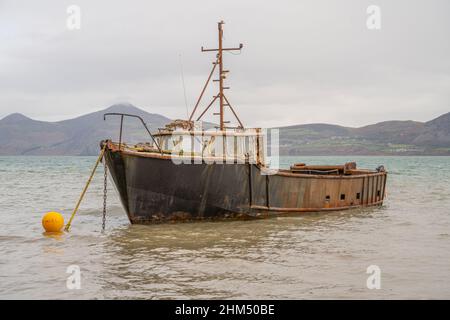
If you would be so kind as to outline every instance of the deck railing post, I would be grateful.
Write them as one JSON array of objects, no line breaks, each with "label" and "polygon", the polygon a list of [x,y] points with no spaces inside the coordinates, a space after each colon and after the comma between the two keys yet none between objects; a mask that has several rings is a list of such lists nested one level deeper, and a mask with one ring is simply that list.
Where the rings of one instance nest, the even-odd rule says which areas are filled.
[{"label": "deck railing post", "polygon": [[121,115],[120,125],[119,140],[119,150],[121,150],[122,133],[123,131],[123,121],[124,115]]}]

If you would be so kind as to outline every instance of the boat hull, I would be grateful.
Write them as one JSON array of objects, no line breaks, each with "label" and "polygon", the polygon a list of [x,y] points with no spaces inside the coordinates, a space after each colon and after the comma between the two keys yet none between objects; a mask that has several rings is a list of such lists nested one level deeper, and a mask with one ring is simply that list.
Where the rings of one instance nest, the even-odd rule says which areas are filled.
[{"label": "boat hull", "polygon": [[255,164],[243,163],[228,164],[212,163],[189,164],[191,163],[178,164],[167,157],[155,154],[106,149],[105,157],[106,163],[120,195],[121,201],[131,223],[143,224],[173,221],[208,220],[258,218],[276,215],[321,211],[340,210],[382,204],[385,195],[386,173],[380,172],[354,176],[326,176],[306,174],[295,174],[288,171],[282,171],[271,175],[266,169]]}]

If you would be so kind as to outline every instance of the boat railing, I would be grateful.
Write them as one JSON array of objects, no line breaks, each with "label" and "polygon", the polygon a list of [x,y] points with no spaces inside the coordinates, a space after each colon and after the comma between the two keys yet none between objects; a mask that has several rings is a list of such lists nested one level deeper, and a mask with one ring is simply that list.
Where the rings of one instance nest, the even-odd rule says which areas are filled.
[{"label": "boat railing", "polygon": [[160,146],[157,142],[153,135],[151,133],[149,129],[143,119],[139,116],[131,114],[123,113],[105,113],[104,116],[104,120],[105,122],[107,116],[120,116],[120,121],[119,142],[119,150],[121,149],[122,143],[123,123],[124,117],[130,117],[139,119],[150,136],[152,138],[153,142],[159,151],[159,152],[163,152]]}]

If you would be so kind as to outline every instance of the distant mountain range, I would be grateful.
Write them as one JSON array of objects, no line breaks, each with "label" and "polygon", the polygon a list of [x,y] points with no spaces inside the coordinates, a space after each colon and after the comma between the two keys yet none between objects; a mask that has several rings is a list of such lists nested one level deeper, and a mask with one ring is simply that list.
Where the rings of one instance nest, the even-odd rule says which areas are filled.
[{"label": "distant mountain range", "polygon": [[[149,113],[130,104],[117,104],[103,110],[91,113],[72,119],[55,122],[36,121],[16,112],[0,120],[0,155],[93,155],[98,154],[100,140],[110,138],[118,141],[120,117],[111,117],[103,121],[103,114],[109,112],[117,112],[134,114],[142,117],[152,131],[163,126],[172,120],[158,114]],[[125,118],[124,123],[123,139],[129,141],[147,141],[149,137],[142,125],[137,119]]]},{"label": "distant mountain range", "polygon": [[280,153],[294,155],[450,155],[450,112],[428,122],[404,121],[386,121],[358,128],[354,128],[325,124],[315,124],[299,125],[280,128]]},{"label": "distant mountain range", "polygon": [[[311,124],[280,127],[280,152],[284,155],[450,155],[450,112],[425,123],[412,121],[388,121],[357,128],[353,128],[327,124]],[[152,131],[164,126],[172,120],[159,114],[149,113],[130,104],[117,104],[103,110],[88,114],[72,119],[56,122],[37,121],[18,113],[12,114],[0,120],[0,155],[98,155],[100,140],[108,138],[118,139],[119,125],[119,118],[112,117],[103,122],[103,114],[107,112],[118,112],[134,114],[141,116]],[[123,140],[130,142],[140,142],[150,140],[140,122],[135,119],[125,119]]]}]

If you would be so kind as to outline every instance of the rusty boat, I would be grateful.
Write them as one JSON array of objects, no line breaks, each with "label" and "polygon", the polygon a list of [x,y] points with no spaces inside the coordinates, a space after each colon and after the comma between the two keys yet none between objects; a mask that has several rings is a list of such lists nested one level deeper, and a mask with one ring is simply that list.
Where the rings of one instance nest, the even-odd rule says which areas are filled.
[{"label": "rusty boat", "polygon": [[[245,128],[224,92],[228,88],[224,84],[228,71],[224,69],[223,52],[241,50],[243,45],[229,49],[222,46],[223,32],[223,22],[218,22],[218,49],[201,48],[202,52],[216,51],[216,58],[211,71],[188,120],[177,120],[152,134],[143,119],[136,115],[119,113],[109,113],[104,116],[120,116],[119,141],[105,140],[100,143],[107,167],[120,196],[121,202],[131,223],[138,224],[183,221],[258,218],[309,212],[329,211],[381,205],[384,199],[387,174],[382,165],[373,170],[360,169],[352,162],[341,165],[318,166],[300,163],[292,164],[289,169],[275,169],[270,166],[267,154],[268,135],[260,128]],[[133,117],[141,121],[150,138],[149,142],[132,145],[122,142],[123,117]],[[216,70],[218,74],[218,92],[197,118],[193,117]],[[218,126],[203,130],[200,120],[205,114],[218,101]],[[233,127],[224,118],[226,108],[233,115],[237,124]]]}]

